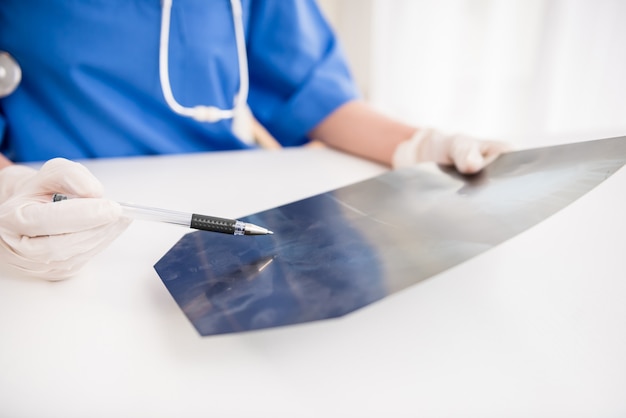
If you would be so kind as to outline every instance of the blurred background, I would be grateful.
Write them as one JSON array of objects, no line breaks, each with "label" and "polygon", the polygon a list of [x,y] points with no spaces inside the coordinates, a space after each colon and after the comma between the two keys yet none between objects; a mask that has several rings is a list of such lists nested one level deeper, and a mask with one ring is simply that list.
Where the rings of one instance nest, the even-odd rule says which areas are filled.
[{"label": "blurred background", "polygon": [[626,135],[626,0],[317,0],[340,38],[364,97],[379,109],[413,124],[432,126],[449,132],[460,131],[478,136],[507,140],[522,148]]}]

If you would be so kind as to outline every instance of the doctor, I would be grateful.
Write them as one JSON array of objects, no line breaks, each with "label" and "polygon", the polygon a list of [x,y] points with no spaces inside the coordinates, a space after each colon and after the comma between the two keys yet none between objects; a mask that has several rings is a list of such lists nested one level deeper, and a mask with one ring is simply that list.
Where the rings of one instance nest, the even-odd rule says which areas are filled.
[{"label": "doctor", "polygon": [[[129,223],[117,204],[102,197],[102,186],[82,165],[68,160],[76,159],[231,150],[255,147],[251,126],[251,114],[284,146],[297,146],[316,139],[338,149],[395,167],[426,161],[455,165],[460,172],[475,173],[505,149],[505,145],[408,125],[378,113],[360,100],[341,49],[313,0],[100,0],[69,2],[65,0],[3,0],[0,4],[0,178],[0,261],[31,275],[53,280],[69,277],[120,234]],[[51,193],[60,192],[89,198],[49,204]],[[14,162],[47,161],[38,172]]]}]

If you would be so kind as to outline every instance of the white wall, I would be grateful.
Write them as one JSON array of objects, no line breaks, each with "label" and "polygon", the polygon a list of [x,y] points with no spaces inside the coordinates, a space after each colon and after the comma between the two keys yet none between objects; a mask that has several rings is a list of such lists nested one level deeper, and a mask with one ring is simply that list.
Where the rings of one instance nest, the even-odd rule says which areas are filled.
[{"label": "white wall", "polygon": [[614,136],[626,135],[626,0],[609,0],[320,0],[321,4],[342,40],[358,82],[367,98],[380,109],[412,123],[434,126],[451,131],[462,131],[480,136],[507,139],[522,147]]},{"label": "white wall", "polygon": [[372,83],[371,76],[372,50],[375,32],[373,26],[372,16],[374,5],[374,0],[318,0],[318,3],[338,34],[343,45],[351,65],[353,74],[363,94],[369,98]]}]

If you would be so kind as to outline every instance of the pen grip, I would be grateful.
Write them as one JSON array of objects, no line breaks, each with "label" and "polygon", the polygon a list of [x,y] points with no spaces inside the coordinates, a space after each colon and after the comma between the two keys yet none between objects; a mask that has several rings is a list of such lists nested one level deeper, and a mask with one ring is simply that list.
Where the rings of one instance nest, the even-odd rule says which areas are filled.
[{"label": "pen grip", "polygon": [[242,235],[243,231],[242,226],[240,221],[229,219],[210,216],[197,214],[192,214],[190,227],[194,229],[209,231],[234,235]]}]

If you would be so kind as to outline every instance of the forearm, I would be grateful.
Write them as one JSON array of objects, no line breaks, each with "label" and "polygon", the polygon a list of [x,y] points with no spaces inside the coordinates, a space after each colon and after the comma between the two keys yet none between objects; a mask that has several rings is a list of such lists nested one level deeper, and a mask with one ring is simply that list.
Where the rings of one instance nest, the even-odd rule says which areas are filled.
[{"label": "forearm", "polygon": [[342,106],[325,119],[310,132],[310,136],[334,148],[390,166],[392,162],[392,158],[398,144],[410,138],[417,131],[415,127],[397,121],[378,112],[365,103],[358,101],[352,101]]},{"label": "forearm", "polygon": [[482,140],[461,134],[447,134],[437,130],[425,127],[417,128],[388,117],[376,111],[363,102],[354,101],[346,104],[335,111],[310,132],[311,136],[333,147],[395,168],[399,168],[421,162],[433,162],[446,165],[454,165],[460,173],[471,174],[480,171],[502,153],[512,149],[509,144],[497,141]]}]

